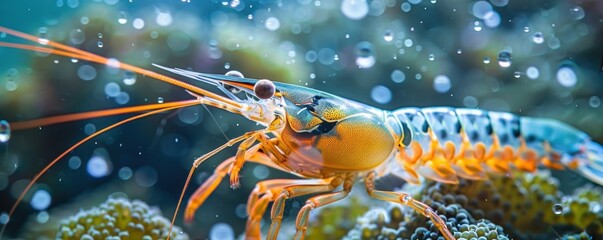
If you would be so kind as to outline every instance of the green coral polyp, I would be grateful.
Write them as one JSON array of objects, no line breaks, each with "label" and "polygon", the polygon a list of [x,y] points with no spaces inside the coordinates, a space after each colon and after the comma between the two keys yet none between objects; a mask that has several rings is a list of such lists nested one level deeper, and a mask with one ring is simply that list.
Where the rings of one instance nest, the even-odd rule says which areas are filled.
[{"label": "green coral polyp", "polygon": [[[77,214],[66,219],[61,224],[56,239],[116,239],[166,239],[169,231],[170,222],[160,214],[158,210],[150,207],[144,202],[136,200],[132,201],[122,198],[109,198],[108,200],[97,207],[87,210],[81,210]],[[179,227],[174,226],[170,238],[173,239],[184,240],[189,239],[187,235],[183,233]]]}]

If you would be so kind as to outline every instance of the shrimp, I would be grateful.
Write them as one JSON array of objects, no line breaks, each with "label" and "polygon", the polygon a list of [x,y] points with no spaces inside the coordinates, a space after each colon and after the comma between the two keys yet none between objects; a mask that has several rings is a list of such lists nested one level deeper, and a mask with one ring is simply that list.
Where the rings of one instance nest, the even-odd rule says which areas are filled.
[{"label": "shrimp", "polygon": [[[228,176],[231,187],[236,188],[240,183],[240,172],[246,163],[252,162],[290,173],[302,179],[272,179],[258,182],[248,199],[246,237],[250,239],[261,239],[260,221],[269,204],[273,203],[270,215],[272,221],[265,239],[277,239],[281,225],[286,201],[291,198],[313,194],[297,214],[295,239],[304,239],[311,210],[342,200],[349,195],[355,182],[363,179],[367,195],[373,198],[408,206],[430,219],[446,239],[455,239],[439,215],[427,205],[413,198],[408,193],[378,190],[374,184],[376,179],[391,173],[411,183],[419,184],[426,178],[448,184],[457,184],[459,178],[486,180],[489,173],[509,174],[514,170],[533,172],[541,165],[553,169],[572,169],[594,182],[603,185],[603,147],[578,130],[555,120],[517,116],[509,113],[470,109],[443,107],[417,108],[403,108],[393,111],[383,110],[311,88],[271,81],[246,78],[236,71],[223,75],[202,73],[156,65],[160,69],[213,86],[222,91],[223,96],[158,73],[123,63],[116,63],[106,58],[48,40],[45,47],[1,42],[0,46],[49,53],[102,64],[111,64],[115,67],[145,75],[185,89],[194,98],[185,101],[112,109],[11,123],[14,130],[78,120],[127,113],[146,112],[121,121],[94,133],[75,144],[57,157],[35,176],[10,209],[9,215],[13,214],[27,192],[40,177],[68,153],[92,138],[128,122],[154,114],[188,106],[203,104],[240,115],[262,126],[260,130],[250,131],[229,141],[195,160],[189,172],[172,219],[173,224],[195,169],[208,159],[226,148],[238,145],[236,154],[220,163],[210,177],[192,194],[184,211],[185,221],[191,222],[196,211],[217,187],[224,177]],[[0,31],[25,39],[38,42],[36,37],[0,26]]]}]

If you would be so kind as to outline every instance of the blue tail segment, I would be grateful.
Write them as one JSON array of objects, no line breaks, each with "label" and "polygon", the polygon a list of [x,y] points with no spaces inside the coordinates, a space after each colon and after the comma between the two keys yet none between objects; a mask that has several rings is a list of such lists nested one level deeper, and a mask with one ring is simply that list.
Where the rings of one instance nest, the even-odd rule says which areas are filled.
[{"label": "blue tail segment", "polygon": [[577,170],[581,175],[598,184],[603,186],[603,146],[595,142],[591,141],[587,141],[585,147],[586,147],[584,155],[585,155]]}]

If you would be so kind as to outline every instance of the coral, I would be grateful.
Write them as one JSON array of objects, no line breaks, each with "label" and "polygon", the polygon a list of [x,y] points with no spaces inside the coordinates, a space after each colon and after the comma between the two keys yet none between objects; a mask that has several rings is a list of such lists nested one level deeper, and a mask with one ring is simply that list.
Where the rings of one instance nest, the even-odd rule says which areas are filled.
[{"label": "coral", "polygon": [[[374,209],[366,213],[363,217],[359,218],[356,227],[349,232],[345,239],[438,239],[443,237],[435,226],[423,216],[411,210],[405,211],[398,206],[392,205],[387,212],[380,209]],[[437,202],[433,202],[436,207],[442,210],[440,216],[457,239],[470,239],[474,238],[497,239],[504,240],[508,239],[503,232],[502,228],[486,220],[481,220],[477,221],[473,219],[467,210],[463,209],[460,205],[456,204],[445,206],[441,203]]]},{"label": "coral", "polygon": [[[166,239],[170,226],[170,221],[163,217],[158,210],[150,207],[145,203],[138,200],[130,201],[124,198],[109,198],[108,200],[97,207],[87,210],[82,210],[74,216],[72,216],[62,222],[55,239]],[[190,238],[178,227],[174,226],[170,238],[184,240]]]},{"label": "coral", "polygon": [[457,185],[444,184],[428,181],[415,193],[415,197],[422,199],[426,204],[430,205],[434,202],[442,202],[447,205],[457,203],[469,211],[473,217],[479,219],[484,218],[504,227],[511,236],[517,238],[538,237],[537,233],[546,234],[550,228],[555,231],[563,230],[574,233],[575,232],[585,231],[592,236],[601,236],[603,232],[603,213],[599,210],[603,194],[590,187],[580,188],[572,195],[565,195],[558,190],[558,181],[545,172],[537,174],[515,174],[510,177],[498,176],[491,176],[491,181],[477,181],[463,180]]},{"label": "coral", "polygon": [[362,199],[356,196],[353,196],[346,199],[339,204],[336,204],[332,206],[322,208],[318,208],[319,212],[315,214],[316,218],[311,220],[308,226],[307,239],[340,239],[347,234],[347,233],[355,224],[355,219],[365,213],[368,209],[366,202]]}]

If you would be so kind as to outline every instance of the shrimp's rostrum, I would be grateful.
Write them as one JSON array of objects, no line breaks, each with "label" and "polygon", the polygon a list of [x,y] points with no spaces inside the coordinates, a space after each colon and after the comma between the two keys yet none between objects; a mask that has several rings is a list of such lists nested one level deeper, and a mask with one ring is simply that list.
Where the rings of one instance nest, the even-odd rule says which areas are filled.
[{"label": "shrimp's rostrum", "polygon": [[[9,211],[10,216],[32,185],[53,165],[70,151],[92,138],[124,123],[156,113],[193,105],[203,104],[238,114],[263,126],[262,130],[250,131],[205,154],[194,162],[180,198],[181,202],[194,170],[207,159],[224,149],[238,144],[237,154],[217,165],[214,173],[192,195],[185,209],[185,221],[192,221],[196,211],[216,188],[225,176],[229,176],[232,188],[239,185],[239,173],[247,161],[258,163],[299,176],[303,179],[272,179],[259,182],[248,198],[246,238],[261,239],[260,220],[272,201],[271,215],[272,222],[267,233],[267,239],[276,239],[280,230],[286,200],[294,197],[313,194],[298,213],[295,223],[297,240],[305,237],[309,213],[314,209],[340,200],[348,196],[354,183],[360,179],[364,180],[367,194],[373,198],[409,206],[431,220],[446,239],[455,239],[437,213],[428,206],[412,198],[409,194],[375,189],[374,181],[382,176],[393,174],[418,185],[424,177],[448,184],[458,184],[458,178],[485,180],[488,172],[507,173],[515,169],[523,171],[535,171],[539,165],[556,169],[570,168],[599,184],[603,184],[603,148],[582,132],[555,120],[517,116],[513,114],[472,109],[458,109],[446,107],[416,108],[403,108],[393,111],[383,110],[310,88],[270,81],[245,78],[240,74],[207,74],[155,65],[161,69],[187,78],[191,78],[218,88],[224,94],[216,94],[161,74],[123,63],[114,63],[104,57],[49,41],[45,46],[37,46],[0,42],[0,46],[38,51],[104,64],[142,74],[186,89],[192,98],[186,101],[138,106],[112,110],[45,118],[11,124],[15,130],[89,118],[145,111],[146,113],[134,116],[98,131],[74,145],[55,159],[35,176]],[[37,37],[0,27],[0,32],[37,42]],[[233,94],[241,91],[247,94]]]}]

